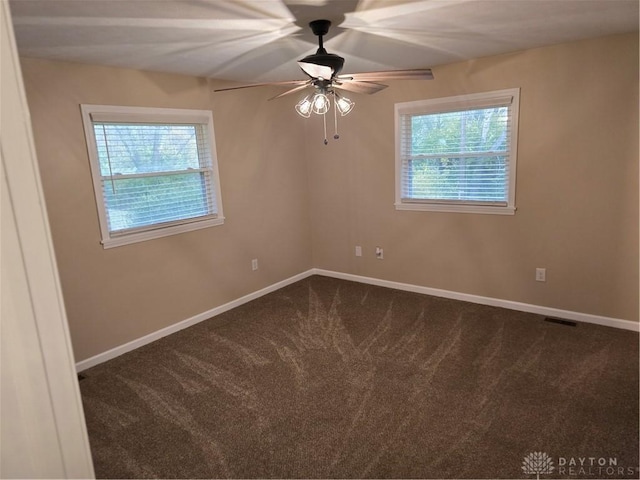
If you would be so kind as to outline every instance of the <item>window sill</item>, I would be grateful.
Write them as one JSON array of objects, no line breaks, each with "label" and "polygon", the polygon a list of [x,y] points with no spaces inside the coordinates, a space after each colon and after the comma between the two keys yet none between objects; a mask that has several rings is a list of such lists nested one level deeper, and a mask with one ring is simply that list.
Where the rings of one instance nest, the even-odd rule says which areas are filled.
[{"label": "window sill", "polygon": [[395,206],[396,210],[413,211],[426,211],[452,213],[488,214],[505,215],[514,215],[516,210],[515,206],[497,206],[475,205],[432,204],[423,203],[396,203]]},{"label": "window sill", "polygon": [[104,249],[112,248],[159,238],[197,230],[224,224],[225,217],[219,217],[217,218],[183,224],[151,230],[123,235],[105,239],[101,242]]}]

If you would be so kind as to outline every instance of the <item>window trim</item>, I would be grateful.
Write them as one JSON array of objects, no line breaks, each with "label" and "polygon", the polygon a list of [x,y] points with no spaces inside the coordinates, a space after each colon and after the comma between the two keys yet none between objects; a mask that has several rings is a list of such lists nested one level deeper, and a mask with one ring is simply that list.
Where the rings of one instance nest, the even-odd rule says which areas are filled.
[{"label": "window trim", "polygon": [[[208,110],[178,109],[166,108],[81,104],[81,112],[90,165],[101,236],[101,244],[106,249],[178,234],[224,224],[225,219],[223,212],[212,112]],[[214,190],[217,214],[151,225],[129,232],[109,232],[105,201],[102,191],[102,176],[98,157],[97,144],[93,127],[93,121],[132,122],[144,122],[174,124],[178,123],[206,125],[211,155],[211,184]]]},{"label": "window trim", "polygon": [[[400,103],[395,104],[395,206],[396,210],[483,214],[514,215],[516,210],[515,201],[519,107],[520,87],[501,90]],[[508,195],[506,205],[484,205],[480,203],[450,203],[445,200],[439,200],[417,199],[408,201],[402,199],[402,172],[403,165],[401,153],[401,123],[400,116],[408,114],[432,114],[484,108],[495,106],[505,105],[507,101],[511,108],[510,123],[511,136],[509,156]]]}]

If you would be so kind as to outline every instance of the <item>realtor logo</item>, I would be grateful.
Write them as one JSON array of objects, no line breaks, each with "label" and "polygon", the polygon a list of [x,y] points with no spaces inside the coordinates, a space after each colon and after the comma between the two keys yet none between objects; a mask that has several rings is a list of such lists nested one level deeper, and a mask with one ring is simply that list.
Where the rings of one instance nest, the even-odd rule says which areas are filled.
[{"label": "realtor logo", "polygon": [[540,480],[540,474],[548,474],[552,473],[555,467],[554,467],[552,459],[544,452],[532,452],[524,457],[522,468],[523,472],[528,475],[536,474],[536,480]]}]

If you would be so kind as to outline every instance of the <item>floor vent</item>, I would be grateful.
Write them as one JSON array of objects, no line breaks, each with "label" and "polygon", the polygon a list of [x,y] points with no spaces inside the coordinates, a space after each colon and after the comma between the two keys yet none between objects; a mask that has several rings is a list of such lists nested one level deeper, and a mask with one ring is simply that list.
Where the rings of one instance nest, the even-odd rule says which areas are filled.
[{"label": "floor vent", "polygon": [[576,327],[577,323],[573,321],[556,318],[551,317],[547,317],[543,320],[547,322],[548,322],[567,326]]}]

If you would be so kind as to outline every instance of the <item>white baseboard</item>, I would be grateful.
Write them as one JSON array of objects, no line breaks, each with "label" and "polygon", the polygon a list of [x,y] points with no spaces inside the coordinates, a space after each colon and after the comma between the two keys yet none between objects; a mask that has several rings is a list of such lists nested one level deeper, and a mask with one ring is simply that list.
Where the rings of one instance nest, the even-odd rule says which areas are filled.
[{"label": "white baseboard", "polygon": [[410,284],[315,268],[306,271],[247,295],[189,318],[97,355],[76,364],[76,371],[80,372],[183,329],[213,317],[298,281],[313,275],[319,275],[400,290],[498,307],[558,318],[640,332],[640,324],[637,322],[535,305],[433,288]]},{"label": "white baseboard", "polygon": [[76,363],[76,371],[80,372],[157,340],[161,338],[216,316],[279,289],[313,275],[313,269],[311,269],[281,281],[222,305],[201,313],[192,317],[149,334],[84,360]]},{"label": "white baseboard", "polygon": [[397,282],[315,268],[311,270],[314,274],[401,290],[474,303],[520,311],[558,318],[634,331],[640,331],[640,323],[626,320],[589,314],[518,302],[468,294]]}]

